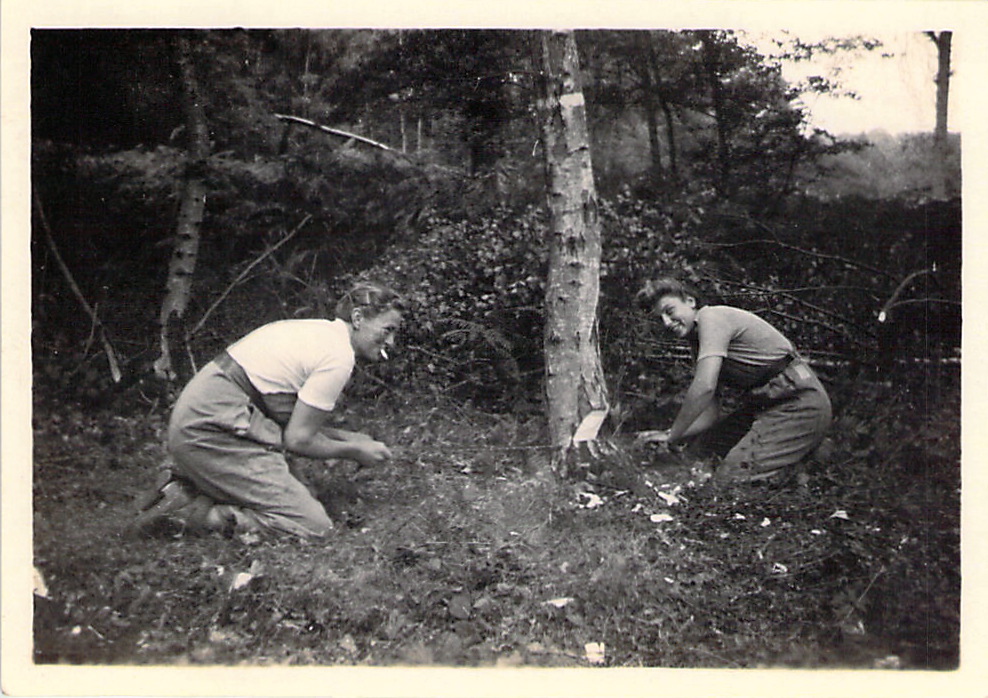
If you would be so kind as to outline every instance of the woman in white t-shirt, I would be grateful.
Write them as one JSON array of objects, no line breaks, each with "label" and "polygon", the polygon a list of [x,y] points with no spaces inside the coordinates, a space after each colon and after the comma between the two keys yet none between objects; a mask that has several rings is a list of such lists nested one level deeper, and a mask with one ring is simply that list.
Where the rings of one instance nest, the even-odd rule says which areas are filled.
[{"label": "woman in white t-shirt", "polygon": [[167,447],[174,461],[174,470],[164,473],[130,528],[138,533],[149,533],[178,524],[181,530],[234,532],[269,530],[308,538],[326,535],[334,527],[321,504],[290,471],[285,451],[316,459],[352,459],[366,465],[381,463],[391,458],[389,447],[365,434],[329,427],[329,417],[358,360],[378,361],[387,359],[402,320],[403,304],[397,293],[380,285],[364,282],[356,284],[336,305],[336,320],[306,319],[274,321],[255,330],[233,344],[196,374],[179,396],[170,418]]},{"label": "woman in white t-shirt", "polygon": [[[831,422],[832,410],[828,394],[816,375],[787,338],[765,320],[748,311],[724,305],[703,306],[694,292],[676,279],[651,280],[637,296],[641,307],[661,317],[666,329],[689,343],[696,370],[677,416],[669,430],[641,432],[640,441],[674,445],[689,440],[697,455],[715,455],[722,458],[713,476],[720,482],[767,480],[791,472],[791,467],[813,452],[822,441]],[[722,418],[717,393],[726,384],[745,391],[745,398],[738,410]]]}]

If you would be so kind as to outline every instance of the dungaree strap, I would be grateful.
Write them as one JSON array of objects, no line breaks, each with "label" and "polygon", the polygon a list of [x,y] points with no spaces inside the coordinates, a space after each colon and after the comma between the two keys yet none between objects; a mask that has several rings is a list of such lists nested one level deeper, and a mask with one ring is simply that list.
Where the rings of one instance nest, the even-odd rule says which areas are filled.
[{"label": "dungaree strap", "polygon": [[268,417],[272,418],[261,394],[250,380],[242,366],[236,362],[228,352],[223,351],[213,360],[226,376],[246,393],[252,404]]}]

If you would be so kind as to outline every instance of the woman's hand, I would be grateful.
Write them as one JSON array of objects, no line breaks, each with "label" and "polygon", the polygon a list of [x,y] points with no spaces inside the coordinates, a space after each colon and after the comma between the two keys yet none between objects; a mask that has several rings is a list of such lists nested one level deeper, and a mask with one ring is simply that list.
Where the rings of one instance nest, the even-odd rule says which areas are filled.
[{"label": "woman's hand", "polygon": [[658,443],[659,444],[668,444],[669,440],[670,430],[652,430],[638,432],[636,436],[636,442],[640,444]]},{"label": "woman's hand", "polygon": [[349,444],[354,451],[354,459],[366,466],[377,465],[384,463],[392,458],[392,454],[389,448],[384,443],[370,439],[349,442]]},{"label": "woman's hand", "polygon": [[352,432],[325,427],[331,413],[308,405],[299,399],[283,432],[283,442],[287,449],[310,458],[323,459],[340,458],[356,460],[363,465],[374,465],[382,463],[390,459],[392,454],[386,445],[358,432]]},{"label": "woman's hand", "polygon": [[365,433],[353,431],[332,427],[327,427],[322,430],[328,437],[336,440],[349,442],[364,441],[374,441],[373,437]]}]

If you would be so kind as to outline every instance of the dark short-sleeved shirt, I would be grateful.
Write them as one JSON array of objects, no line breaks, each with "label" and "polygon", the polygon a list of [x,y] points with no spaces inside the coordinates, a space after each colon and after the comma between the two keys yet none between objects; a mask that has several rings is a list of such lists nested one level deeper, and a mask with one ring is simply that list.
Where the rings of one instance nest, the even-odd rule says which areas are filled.
[{"label": "dark short-sleeved shirt", "polygon": [[696,325],[690,339],[691,350],[697,362],[706,357],[717,356],[724,358],[720,375],[722,382],[745,389],[755,383],[768,366],[788,355],[795,355],[795,350],[791,342],[768,322],[751,312],[728,306],[704,306],[696,314]]}]

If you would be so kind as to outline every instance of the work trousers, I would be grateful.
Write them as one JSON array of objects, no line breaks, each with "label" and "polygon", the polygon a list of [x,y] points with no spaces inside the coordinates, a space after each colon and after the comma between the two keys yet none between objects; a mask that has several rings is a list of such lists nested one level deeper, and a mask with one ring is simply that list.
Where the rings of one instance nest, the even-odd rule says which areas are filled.
[{"label": "work trousers", "polygon": [[699,457],[718,456],[721,460],[714,473],[715,480],[719,482],[757,481],[784,475],[796,464],[812,453],[824,438],[832,420],[832,406],[827,392],[812,369],[802,360],[798,359],[763,386],[748,392],[741,406],[695,439],[688,449],[691,454]]},{"label": "work trousers", "polygon": [[204,366],[184,389],[176,403],[170,419],[167,444],[178,474],[192,482],[201,492],[214,500],[224,513],[234,517],[239,529],[264,529],[308,538],[326,535],[334,527],[322,505],[293,474],[282,450],[282,425],[270,418],[215,361]]}]

